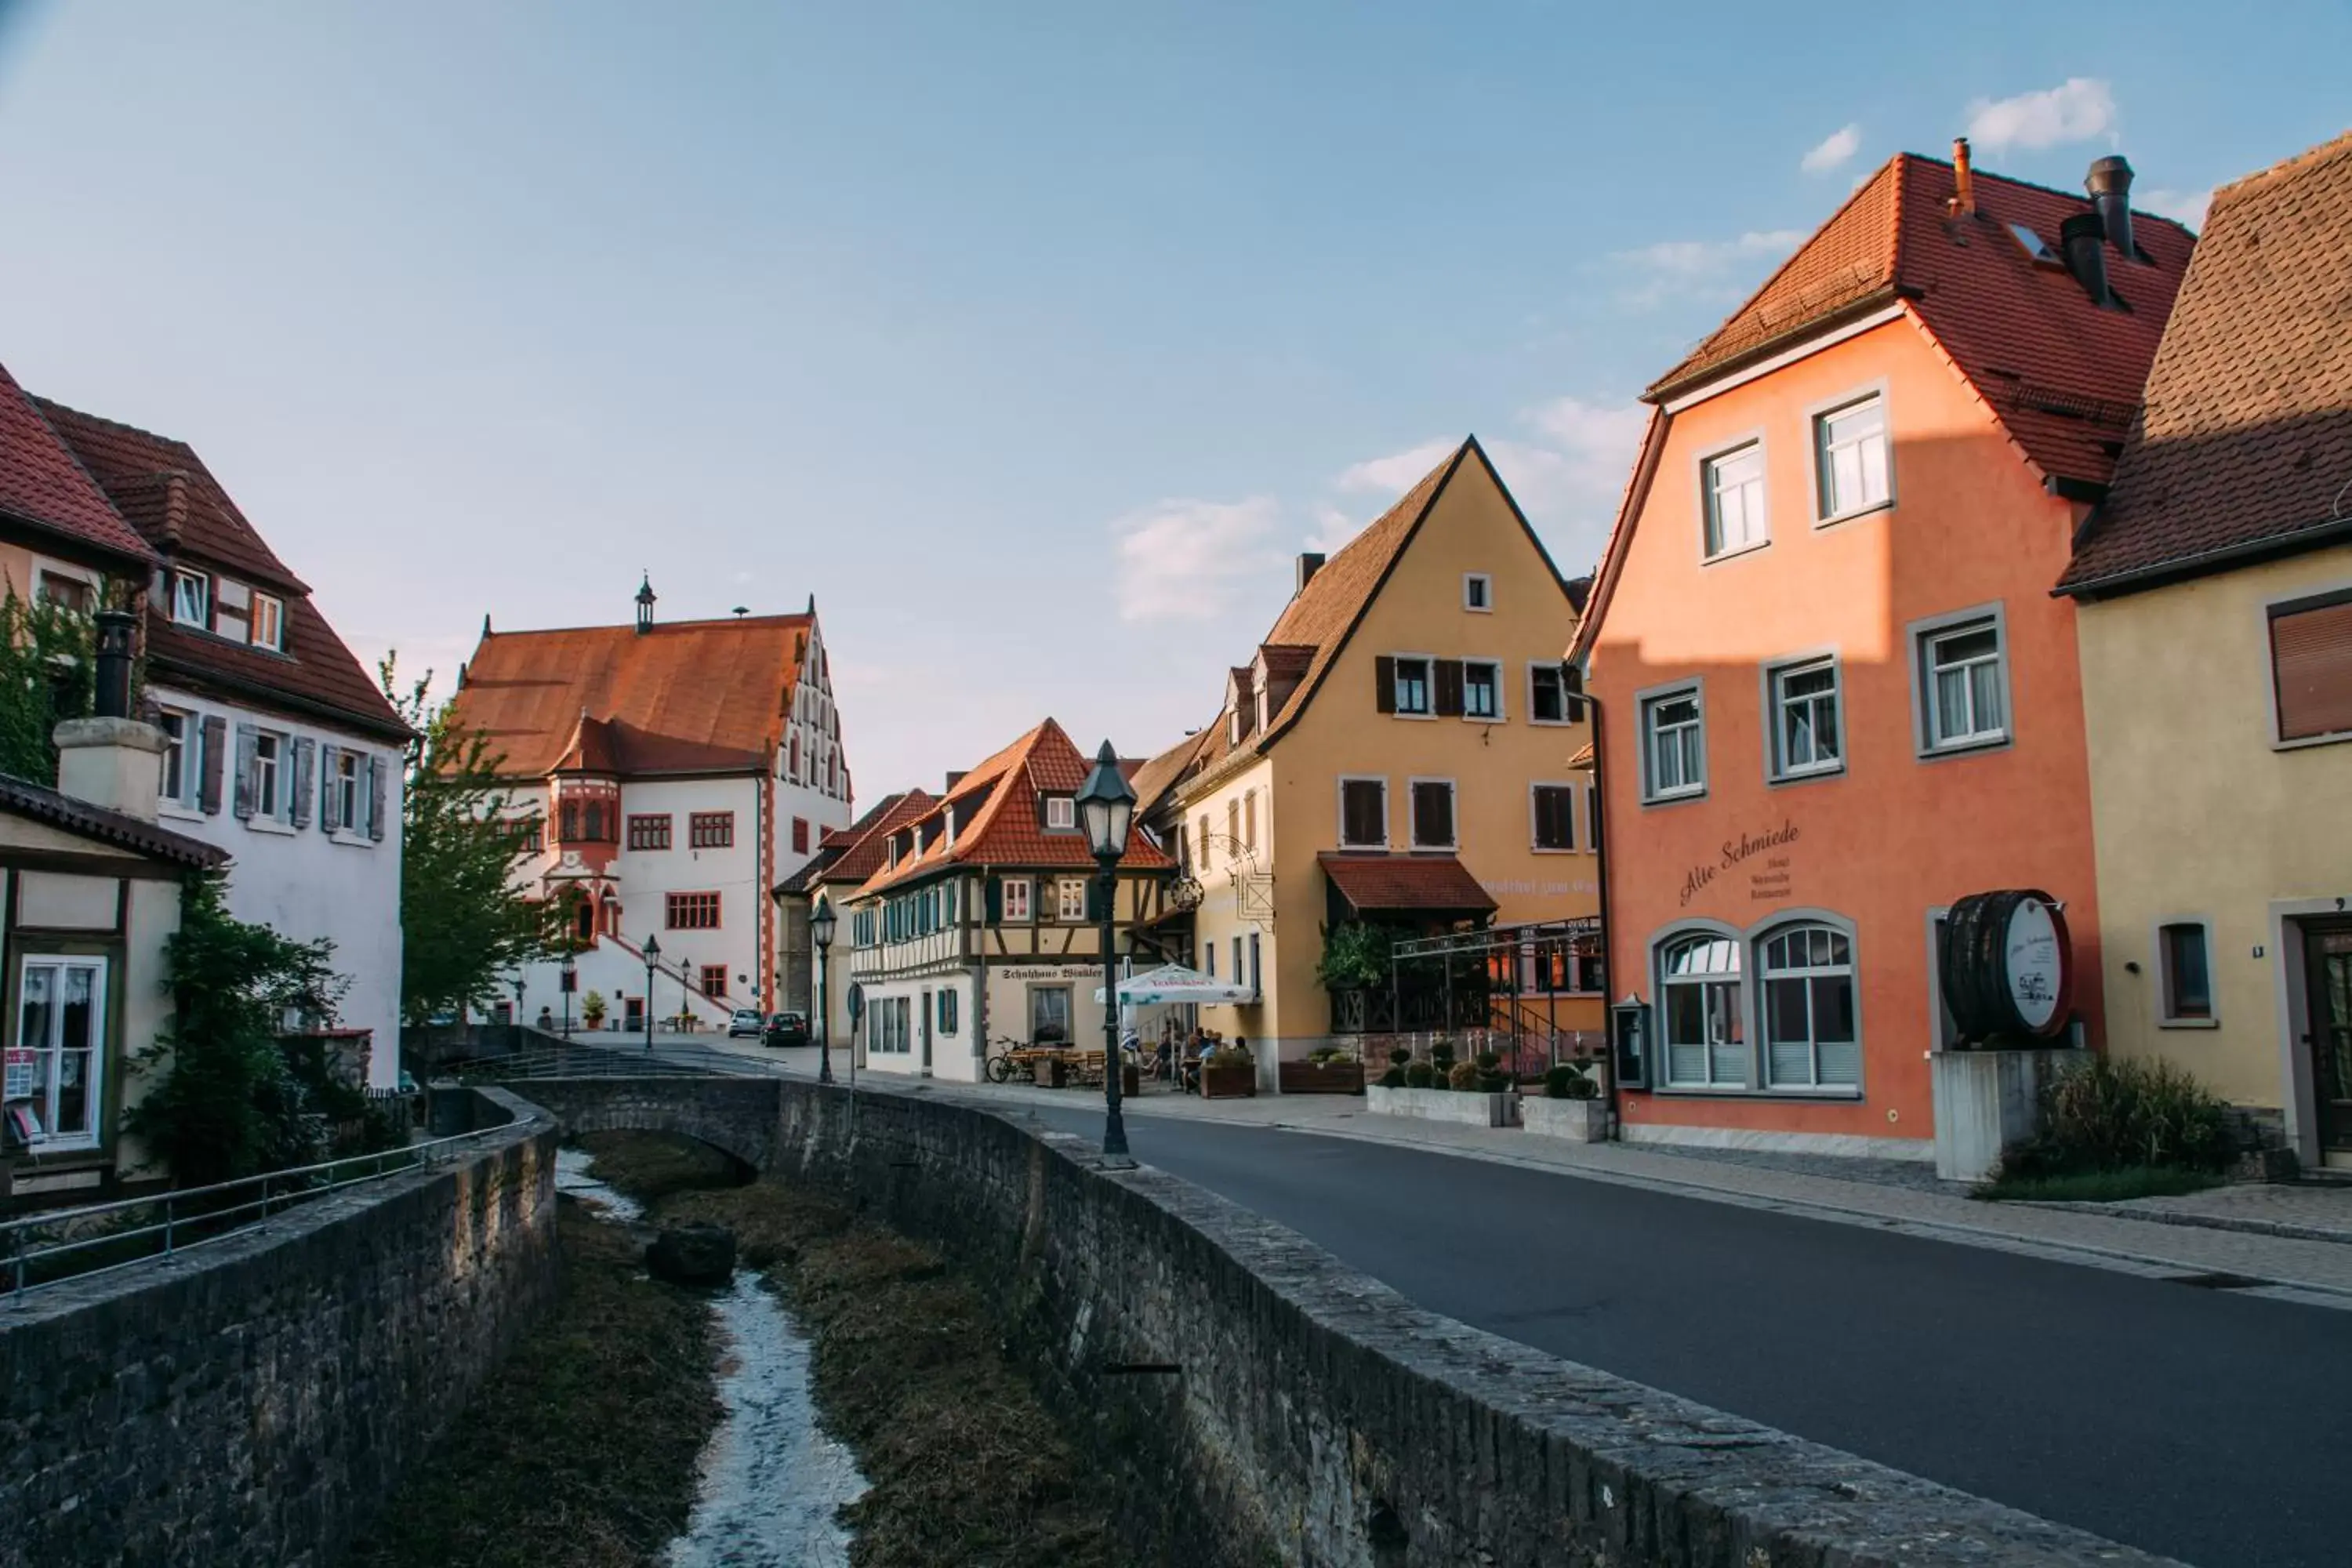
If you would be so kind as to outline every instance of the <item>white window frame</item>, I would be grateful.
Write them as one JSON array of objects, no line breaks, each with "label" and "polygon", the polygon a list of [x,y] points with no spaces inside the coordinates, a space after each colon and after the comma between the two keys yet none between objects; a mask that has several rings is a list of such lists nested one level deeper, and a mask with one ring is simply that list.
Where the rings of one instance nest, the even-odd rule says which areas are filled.
[{"label": "white window frame", "polygon": [[291,780],[291,738],[284,732],[268,729],[254,731],[253,777],[251,783],[253,821],[284,822],[291,814],[289,795]]},{"label": "white window frame", "polygon": [[[1394,653],[1388,656],[1391,661],[1391,702],[1393,710],[1390,717],[1419,721],[1435,720],[1435,667],[1437,660],[1434,656],[1422,653]],[[1420,710],[1408,711],[1402,705],[1397,667],[1408,662],[1420,662],[1423,667],[1423,689],[1426,706]]]},{"label": "white window frame", "polygon": [[[1811,499],[1814,527],[1824,528],[1894,507],[1895,495],[1890,406],[1885,381],[1851,388],[1836,396],[1805,409],[1811,457],[1809,466]],[[1882,447],[1885,492],[1882,498],[1832,510],[1828,437],[1829,421],[1875,403],[1880,414],[1879,441]]]},{"label": "white window frame", "polygon": [[1084,922],[1086,919],[1087,879],[1083,877],[1065,877],[1056,879],[1057,920],[1064,922]]},{"label": "white window frame", "polygon": [[1465,573],[1463,580],[1464,590],[1463,607],[1466,613],[1493,614],[1495,609],[1492,574],[1481,573]]},{"label": "white window frame", "polygon": [[[2221,1021],[2213,926],[2210,919],[2198,915],[2176,915],[2158,919],[2151,927],[2154,977],[2156,981],[2154,1005],[2158,1026],[2167,1029],[2218,1029]],[[2165,937],[2168,931],[2174,929],[2194,929],[2200,933],[2204,957],[2208,1009],[2205,1015],[2175,1015],[2172,1010],[2171,952]]]},{"label": "white window frame", "polygon": [[[1704,679],[1690,679],[1637,691],[1635,702],[1642,797],[1644,806],[1706,797],[1708,790],[1706,698]],[[1657,786],[1652,716],[1657,706],[1687,698],[1695,703],[1697,715],[1698,764],[1696,780],[1663,789]]]},{"label": "white window frame", "polygon": [[[1766,548],[1770,543],[1769,473],[1768,447],[1760,429],[1727,441],[1695,458],[1700,524],[1700,554],[1703,563],[1717,563]],[[1736,543],[1725,540],[1719,548],[1714,546],[1720,531],[1715,477],[1721,465],[1752,452],[1760,469],[1756,483],[1758,520],[1753,533]]]},{"label": "white window frame", "polygon": [[[251,596],[248,624],[248,635],[251,645],[272,651],[283,651],[285,639],[284,615],[284,600],[278,596],[256,590]],[[264,620],[268,621],[268,636],[264,635]]]},{"label": "white window frame", "polygon": [[[1760,670],[1766,772],[1768,782],[1778,784],[1840,775],[1845,771],[1849,738],[1845,721],[1843,660],[1834,650],[1794,654],[1765,664]],[[1830,761],[1794,765],[1786,761],[1783,683],[1790,676],[1813,673],[1825,668],[1832,677],[1832,688],[1826,695],[1837,731],[1838,755]],[[1819,693],[1802,700],[1815,704],[1824,700]]]},{"label": "white window frame", "polygon": [[1050,831],[1076,831],[1075,797],[1056,795],[1046,796],[1044,826]]},{"label": "white window frame", "polygon": [[[1748,940],[1750,982],[1755,989],[1755,1047],[1767,1091],[1816,1097],[1860,1097],[1862,1084],[1864,1039],[1856,940],[1849,922],[1823,918],[1819,913],[1791,911],[1756,930]],[[1803,980],[1807,983],[1808,1059],[1810,1077],[1806,1081],[1780,1082],[1773,1070],[1769,984],[1773,978]],[[1853,1080],[1822,1081],[1821,1062],[1822,1047],[1811,993],[1813,979],[1844,977],[1853,1020]],[[1823,931],[1846,945],[1846,963],[1769,970],[1765,965],[1766,951],[1772,942],[1800,931]]]},{"label": "white window frame", "polygon": [[[1579,721],[1575,715],[1576,698],[1570,693],[1560,661],[1529,660],[1527,667],[1528,722],[1534,725],[1551,727],[1567,727]],[[1549,670],[1560,684],[1560,718],[1548,719],[1540,715],[1537,700],[1537,687],[1539,677]]]},{"label": "white window frame", "polygon": [[[1340,849],[1388,849],[1392,842],[1390,828],[1390,805],[1386,775],[1357,775],[1342,774],[1336,780],[1335,794],[1336,814],[1334,841]],[[1347,836],[1347,786],[1351,784],[1370,784],[1378,786],[1381,794],[1381,837],[1377,842],[1350,841]]]},{"label": "white window frame", "polygon": [[[1748,943],[1744,934],[1718,922],[1702,921],[1678,922],[1650,942],[1648,963],[1655,998],[1655,1037],[1659,1089],[1667,1091],[1723,1094],[1753,1092],[1756,1070],[1755,1033],[1750,1016]],[[1738,1077],[1718,1076],[1718,1048],[1711,1037],[1697,1043],[1703,1053],[1703,1077],[1677,1079],[1675,1075],[1673,1047],[1668,1033],[1672,1014],[1667,993],[1672,986],[1728,987],[1733,1021],[1738,1026],[1738,1047],[1741,1067]],[[1692,941],[1726,944],[1738,967],[1729,973],[1710,972],[1710,978],[1669,981],[1666,961],[1673,951]]]},{"label": "white window frame", "polygon": [[[1580,796],[1580,786],[1573,781],[1538,780],[1529,782],[1528,803],[1531,853],[1552,855],[1580,853],[1585,847],[1579,843],[1578,816],[1585,807]],[[1565,846],[1547,847],[1539,843],[1539,815],[1538,809],[1538,792],[1548,789],[1559,789],[1569,795],[1568,821],[1570,842]]]},{"label": "white window frame", "polygon": [[36,1107],[44,1131],[26,1145],[46,1152],[101,1148],[105,1131],[105,1079],[108,1068],[108,1034],[110,960],[106,955],[31,951],[22,953],[18,961],[14,1014],[6,1023],[8,1046],[20,1048],[27,974],[35,967],[55,968],[87,967],[94,970],[91,1026],[85,1066],[89,1131],[60,1136],[53,1130],[63,1055],[58,1041],[62,1028],[63,1008],[59,997],[51,997],[48,1042],[29,1047],[50,1058],[47,1096]]},{"label": "white window frame", "polygon": [[[1505,664],[1501,659],[1480,658],[1465,658],[1461,661],[1464,672],[1464,711],[1462,718],[1465,722],[1486,724],[1507,722],[1507,703],[1504,676]],[[1475,714],[1470,711],[1470,673],[1475,668],[1484,668],[1489,672],[1495,711],[1491,714]]]},{"label": "white window frame", "polygon": [[[174,567],[171,576],[171,609],[173,622],[207,631],[211,630],[212,588],[210,576],[203,573]],[[193,616],[188,613],[191,595],[194,601]]]},{"label": "white window frame", "polygon": [[[1408,850],[1438,853],[1456,851],[1460,848],[1461,802],[1457,781],[1449,776],[1421,775],[1407,778]],[[1444,844],[1421,842],[1416,790],[1423,784],[1443,784],[1447,788],[1450,803],[1449,840]]]},{"label": "white window frame", "polygon": [[[194,711],[164,707],[160,715],[159,726],[166,737],[165,750],[159,761],[159,800],[165,805],[193,810],[200,800],[203,766],[203,727],[201,716]],[[180,775],[178,789],[172,788],[172,775],[175,763]],[[176,721],[180,732],[173,734],[173,726]]]},{"label": "white window frame", "polygon": [[348,749],[338,749],[334,756],[335,771],[328,782],[338,793],[338,834],[366,837],[370,825],[364,818],[373,804],[366,779],[366,758],[362,753]]},{"label": "white window frame", "polygon": [[[1921,761],[1943,756],[1973,754],[2014,744],[2015,713],[2011,679],[2011,647],[2002,605],[1995,603],[1916,621],[1906,627],[1906,646],[1913,702],[1914,745]],[[1997,650],[1993,666],[2002,720],[1999,731],[1979,731],[1958,738],[1943,738],[1937,731],[1934,709],[1935,687],[1929,662],[1933,645],[1943,638],[1975,630],[1987,624],[1995,633]]]},{"label": "white window frame", "polygon": [[999,912],[1001,924],[1030,923],[1033,918],[1033,880],[1027,877],[1013,878],[1002,879],[1000,885]]}]

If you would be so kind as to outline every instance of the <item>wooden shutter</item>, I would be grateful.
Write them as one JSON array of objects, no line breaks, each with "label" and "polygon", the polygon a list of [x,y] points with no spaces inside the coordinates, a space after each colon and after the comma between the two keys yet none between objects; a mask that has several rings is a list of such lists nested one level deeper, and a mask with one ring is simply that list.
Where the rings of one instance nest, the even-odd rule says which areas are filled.
[{"label": "wooden shutter", "polygon": [[1376,683],[1376,710],[1383,714],[1393,714],[1396,708],[1395,694],[1395,659],[1391,656],[1377,656],[1374,660]]},{"label": "wooden shutter", "polygon": [[249,819],[256,814],[255,791],[257,752],[257,731],[252,725],[239,724],[236,729],[236,748],[235,790],[233,812],[238,819]]},{"label": "wooden shutter", "polygon": [[1462,716],[1465,711],[1465,681],[1463,661],[1442,659],[1435,661],[1435,712],[1440,716]]},{"label": "wooden shutter", "polygon": [[1003,920],[1003,894],[1001,879],[991,875],[985,880],[985,923],[991,926],[1001,924]]},{"label": "wooden shutter", "polygon": [[1107,917],[1104,897],[1104,885],[1100,877],[1089,877],[1085,879],[1085,918],[1089,924],[1097,925]]},{"label": "wooden shutter", "polygon": [[202,767],[199,805],[206,815],[217,815],[222,808],[224,794],[223,789],[226,761],[226,721],[221,716],[207,716],[201,722]]},{"label": "wooden shutter", "polygon": [[381,841],[386,837],[386,770],[382,757],[373,755],[365,760],[369,802],[368,837],[374,841]]},{"label": "wooden shutter", "polygon": [[316,775],[317,743],[310,738],[304,737],[292,740],[291,783],[289,799],[290,823],[297,827],[308,826],[310,816],[310,799]]},{"label": "wooden shutter", "polygon": [[320,749],[320,822],[321,830],[331,835],[341,828],[338,760],[342,749],[331,744],[322,743]]},{"label": "wooden shutter", "polygon": [[2271,625],[2279,739],[2289,741],[2352,731],[2352,596],[2334,602],[2273,611]]}]

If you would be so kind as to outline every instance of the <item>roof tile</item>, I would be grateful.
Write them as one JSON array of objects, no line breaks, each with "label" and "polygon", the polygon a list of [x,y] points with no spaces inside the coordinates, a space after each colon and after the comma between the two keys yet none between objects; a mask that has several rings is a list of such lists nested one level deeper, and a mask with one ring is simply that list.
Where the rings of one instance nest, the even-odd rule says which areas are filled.
[{"label": "roof tile", "polygon": [[155,553],[121,514],[5,367],[0,365],[0,511],[105,552],[140,562],[152,562]]}]

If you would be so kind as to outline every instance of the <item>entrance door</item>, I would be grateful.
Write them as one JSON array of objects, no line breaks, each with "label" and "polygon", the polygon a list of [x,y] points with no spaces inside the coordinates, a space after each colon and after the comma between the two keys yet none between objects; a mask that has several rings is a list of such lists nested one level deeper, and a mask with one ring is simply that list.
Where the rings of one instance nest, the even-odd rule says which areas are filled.
[{"label": "entrance door", "polygon": [[921,1076],[928,1077],[931,1075],[932,1067],[933,1017],[933,993],[926,989],[921,994]]},{"label": "entrance door", "polygon": [[2305,935],[2308,981],[2306,1041],[2313,1056],[2315,1090],[2317,1100],[2317,1133],[2322,1153],[2352,1163],[2352,925],[2306,926]]}]

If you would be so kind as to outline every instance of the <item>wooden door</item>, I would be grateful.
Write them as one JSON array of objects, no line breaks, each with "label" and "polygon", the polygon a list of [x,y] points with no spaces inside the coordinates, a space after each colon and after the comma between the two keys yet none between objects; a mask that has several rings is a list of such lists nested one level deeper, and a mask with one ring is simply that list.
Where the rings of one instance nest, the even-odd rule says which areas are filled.
[{"label": "wooden door", "polygon": [[2352,923],[2305,927],[2305,944],[2307,964],[2307,1045],[2312,1053],[2317,1108],[2318,1140],[2323,1152],[2352,1154]]}]

